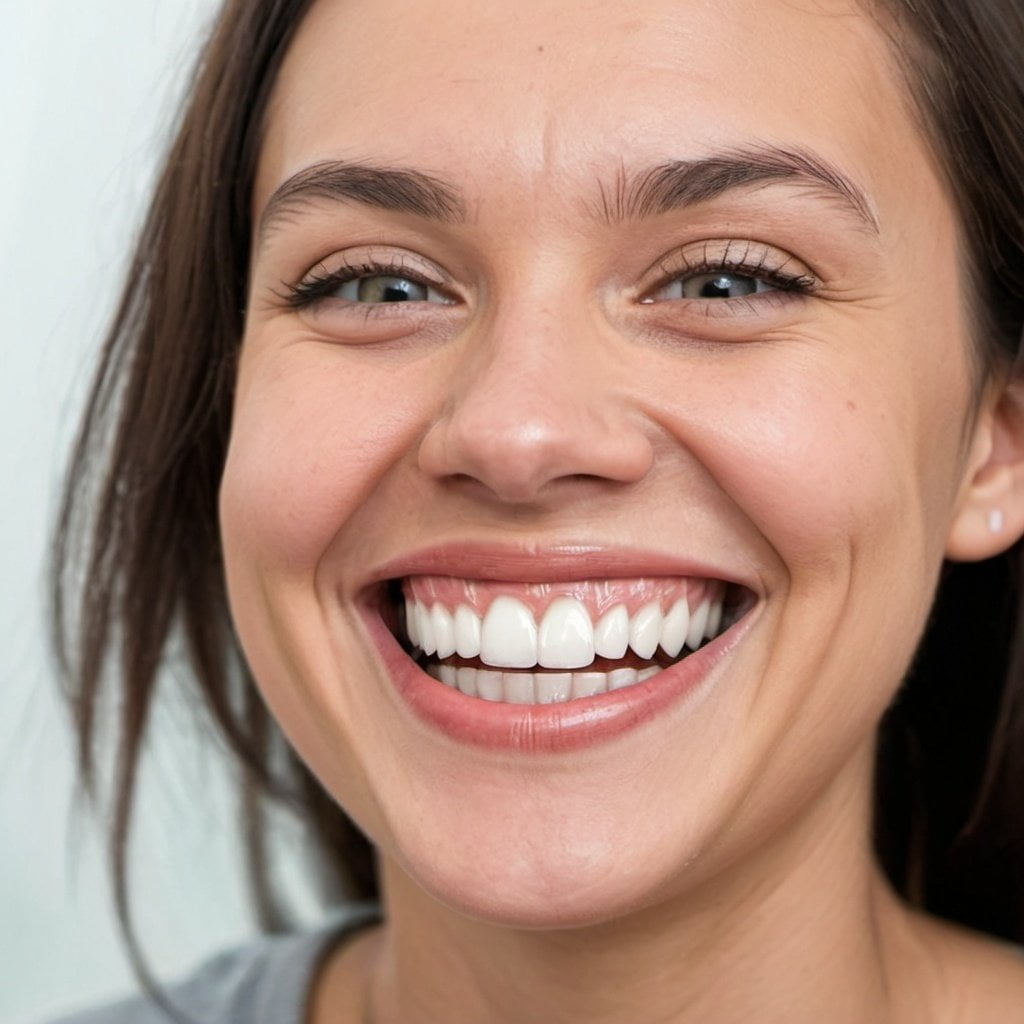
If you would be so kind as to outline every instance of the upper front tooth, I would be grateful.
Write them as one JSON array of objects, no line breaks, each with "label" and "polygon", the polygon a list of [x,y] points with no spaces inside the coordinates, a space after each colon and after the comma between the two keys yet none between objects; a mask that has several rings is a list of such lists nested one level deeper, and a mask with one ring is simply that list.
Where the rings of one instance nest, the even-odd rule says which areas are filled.
[{"label": "upper front tooth", "polygon": [[461,658],[476,658],[480,652],[481,623],[479,617],[467,605],[459,605],[455,611],[454,620],[454,627],[456,651]]},{"label": "upper front tooth", "polygon": [[678,656],[686,642],[689,628],[689,611],[687,602],[685,598],[679,598],[673,605],[665,617],[660,641],[660,645],[668,656],[674,658]]},{"label": "upper front tooth", "polygon": [[493,600],[482,622],[480,644],[480,658],[485,664],[510,668],[530,668],[537,664],[537,628],[529,608],[517,599],[502,595]]},{"label": "upper front tooth", "polygon": [[632,618],[630,625],[630,639],[629,643],[635,653],[642,658],[650,658],[654,653],[661,639],[663,622],[663,617],[659,603],[655,601],[644,605]]},{"label": "upper front tooth", "polygon": [[436,656],[441,659],[450,657],[455,651],[456,645],[453,619],[451,614],[442,604],[438,603],[433,606],[430,614],[431,624],[433,628],[433,637],[436,648]]},{"label": "upper front tooth", "polygon": [[594,649],[598,656],[611,659],[618,659],[624,656],[629,644],[630,630],[629,616],[625,606],[620,603],[608,611],[601,617],[594,629]]},{"label": "upper front tooth", "polygon": [[561,597],[553,601],[544,615],[538,632],[538,663],[545,668],[569,669],[587,667],[593,661],[595,651],[594,630],[588,613],[579,601],[570,597]]},{"label": "upper front tooth", "polygon": [[687,644],[692,650],[696,651],[703,640],[709,613],[709,600],[703,599],[691,618],[687,640]]}]

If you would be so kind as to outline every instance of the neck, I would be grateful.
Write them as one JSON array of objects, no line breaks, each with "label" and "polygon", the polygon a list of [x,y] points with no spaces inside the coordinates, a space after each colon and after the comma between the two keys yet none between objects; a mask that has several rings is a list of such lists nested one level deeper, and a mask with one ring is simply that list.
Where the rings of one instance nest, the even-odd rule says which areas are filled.
[{"label": "neck", "polygon": [[879,876],[869,846],[870,760],[869,756],[836,781],[798,819],[787,823],[758,847],[757,854],[725,868],[690,891],[676,879],[677,892],[652,906],[584,928],[540,931],[506,927],[465,917],[431,898],[393,864],[382,864],[387,924],[378,938],[369,987],[374,1024],[468,1024],[484,1020],[499,1024],[536,1020],[557,1024],[623,1024],[637,1020],[683,1024],[744,1021],[847,1024],[898,1021],[889,993],[905,991],[915,949],[910,919]]}]

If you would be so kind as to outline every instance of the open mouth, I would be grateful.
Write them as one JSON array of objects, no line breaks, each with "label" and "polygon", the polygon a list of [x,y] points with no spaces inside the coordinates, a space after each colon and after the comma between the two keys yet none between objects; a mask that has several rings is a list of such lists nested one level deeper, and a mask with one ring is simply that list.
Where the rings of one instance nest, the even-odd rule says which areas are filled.
[{"label": "open mouth", "polygon": [[406,653],[433,679],[472,698],[516,704],[556,704],[606,693],[645,682],[715,640],[738,622],[755,603],[753,593],[740,585],[714,579],[687,577],[583,580],[560,583],[513,583],[416,574],[388,583],[385,621]]}]

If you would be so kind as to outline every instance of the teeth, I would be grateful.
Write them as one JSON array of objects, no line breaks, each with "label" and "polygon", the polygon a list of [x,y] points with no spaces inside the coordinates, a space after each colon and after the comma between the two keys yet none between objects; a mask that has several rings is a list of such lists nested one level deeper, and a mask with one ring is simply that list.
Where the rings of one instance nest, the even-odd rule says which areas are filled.
[{"label": "teeth", "polygon": [[534,675],[530,673],[503,673],[503,679],[505,699],[508,703],[525,704],[534,704]]},{"label": "teeth", "polygon": [[422,605],[416,602],[415,609],[416,632],[419,638],[419,645],[426,655],[433,655],[437,649],[429,610]]},{"label": "teeth", "polygon": [[418,604],[407,601],[404,608],[405,616],[406,633],[412,645],[421,647],[418,625]]},{"label": "teeth", "polygon": [[588,613],[582,604],[574,598],[561,597],[553,601],[544,615],[539,628],[537,646],[537,661],[544,668],[569,669],[585,667],[593,661],[595,652],[594,630]]},{"label": "teeth", "polygon": [[500,595],[493,601],[484,618],[481,629],[480,658],[485,664],[510,668],[531,668],[537,664],[537,628],[530,610],[517,599]]},{"label": "teeth", "polygon": [[461,692],[470,696],[477,696],[477,670],[470,667],[459,667],[456,672],[456,683],[457,687]]},{"label": "teeth", "polygon": [[534,685],[536,700],[538,704],[545,704],[563,702],[571,698],[573,686],[573,673],[535,673],[534,678]]},{"label": "teeth", "polygon": [[613,659],[621,658],[625,653],[629,644],[630,626],[628,613],[625,606],[620,604],[612,608],[602,616],[594,629],[594,642],[595,652],[598,656]]},{"label": "teeth", "polygon": [[478,696],[484,699],[494,701],[501,701],[505,700],[503,680],[504,673],[490,670],[478,670],[476,681]]},{"label": "teeth", "polygon": [[440,659],[448,658],[455,653],[456,645],[455,639],[454,624],[452,616],[442,604],[435,604],[430,613],[430,620],[433,631],[433,639],[436,646],[436,656]]},{"label": "teeth", "polygon": [[707,622],[705,630],[705,636],[709,638],[714,638],[718,634],[721,623],[723,610],[723,601],[720,599],[711,603]]},{"label": "teeth", "polygon": [[479,617],[467,605],[459,605],[454,616],[454,627],[456,647],[456,651],[460,657],[467,658],[479,657],[480,649],[481,625]]},{"label": "teeth", "polygon": [[[516,699],[549,703],[564,700],[577,691],[584,695],[596,686],[613,689],[638,681],[632,676],[621,674],[634,669],[620,669],[607,673],[581,673],[597,658],[619,660],[631,649],[641,659],[652,660],[659,647],[670,658],[677,658],[686,646],[695,652],[707,638],[714,639],[729,623],[723,615],[723,588],[716,586],[692,612],[685,597],[679,597],[665,613],[657,600],[649,602],[630,616],[624,603],[608,609],[593,626],[587,607],[577,597],[557,596],[548,606],[538,625],[528,604],[506,594],[494,598],[482,620],[469,604],[459,604],[453,612],[439,601],[431,605],[408,598],[403,612],[409,643],[440,662],[455,655],[467,660],[476,658],[499,670],[476,682],[480,696],[496,700],[509,700],[500,669],[532,669],[538,666],[561,671],[538,674],[530,683],[534,695],[527,697],[523,673],[513,673]],[[585,675],[601,676],[601,680],[576,678]],[[455,678],[444,678],[447,685],[458,685]]]},{"label": "teeth", "polygon": [[689,609],[685,599],[681,598],[674,604],[665,617],[660,641],[660,645],[668,656],[674,658],[678,656],[686,642],[689,628]]},{"label": "teeth", "polygon": [[657,602],[651,602],[640,609],[633,617],[630,624],[630,636],[629,645],[639,657],[647,659],[652,657],[658,646],[662,634],[663,618],[660,606]]},{"label": "teeth", "polygon": [[622,668],[611,671],[608,675],[608,690],[611,691],[632,685],[638,681],[638,671],[632,668]]},{"label": "teeth", "polygon": [[607,692],[608,674],[600,672],[578,672],[572,674],[572,698],[576,699],[595,695]]},{"label": "teeth", "polygon": [[704,637],[709,614],[709,603],[705,598],[691,617],[687,639],[687,644],[694,652],[698,649]]},{"label": "teeth", "polygon": [[652,666],[640,671],[630,668],[617,669],[610,672],[537,673],[521,672],[503,672],[465,667],[458,668],[432,663],[425,668],[428,674],[448,686],[465,694],[492,701],[523,704],[553,704],[598,695],[648,680],[662,670],[657,666]]}]

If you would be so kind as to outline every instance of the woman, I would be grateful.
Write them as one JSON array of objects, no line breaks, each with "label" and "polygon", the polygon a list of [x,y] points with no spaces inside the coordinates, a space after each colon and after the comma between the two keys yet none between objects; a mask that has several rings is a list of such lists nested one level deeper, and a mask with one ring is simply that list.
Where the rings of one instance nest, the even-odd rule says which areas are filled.
[{"label": "woman", "polygon": [[[365,1021],[979,1022],[1024,1020],[1024,962],[1010,946],[926,914],[934,912],[1023,941],[1020,828],[1013,821],[1021,683],[1011,656],[1005,568],[953,568],[931,613],[944,562],[977,563],[1009,551],[1024,531],[1024,421],[1014,362],[1024,321],[1024,11],[1017,0],[880,3],[650,0],[638,5],[373,0],[229,3],[206,55],[142,241],[76,459],[82,475],[114,409],[118,420],[99,493],[70,490],[57,564],[92,524],[76,654],[69,655],[86,778],[92,778],[99,677],[117,634],[121,693],[113,870],[122,879],[132,784],[160,654],[172,629],[184,631],[202,698],[246,767],[255,872],[261,872],[259,791],[297,804],[352,898],[382,899],[382,924],[368,911],[315,937],[233,954],[168,997],[198,1019]],[[89,1020],[156,1020],[135,1003]]]}]

